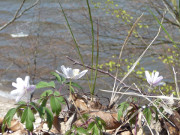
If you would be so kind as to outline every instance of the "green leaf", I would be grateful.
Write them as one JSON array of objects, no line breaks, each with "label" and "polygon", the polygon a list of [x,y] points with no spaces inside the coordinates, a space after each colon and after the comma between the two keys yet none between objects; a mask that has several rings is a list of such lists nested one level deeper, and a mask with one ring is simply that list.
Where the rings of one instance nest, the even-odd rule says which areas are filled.
[{"label": "green leaf", "polygon": [[37,103],[33,102],[30,102],[29,105],[35,109],[37,112],[39,108],[39,107]]},{"label": "green leaf", "polygon": [[54,93],[55,96],[60,96],[60,92],[56,91]]},{"label": "green leaf", "polygon": [[[17,110],[17,108],[13,108],[9,110],[5,116],[4,119],[3,123],[6,124],[6,122],[9,127],[11,126],[11,122],[13,117],[15,114]],[[3,125],[3,127],[4,127],[4,126]]]},{"label": "green leaf", "polygon": [[45,109],[47,120],[49,131],[52,127],[53,121],[53,115],[51,111],[47,108],[45,108]]},{"label": "green leaf", "polygon": [[120,120],[121,116],[122,116],[124,111],[129,107],[129,103],[125,102],[123,102],[119,105],[118,110],[119,108],[118,113],[118,120]]},{"label": "green leaf", "polygon": [[37,89],[41,88],[45,88],[50,87],[55,88],[55,83],[53,81],[49,82],[46,82],[43,81],[39,82],[37,85],[36,83],[36,87]]},{"label": "green leaf", "polygon": [[41,105],[43,107],[45,107],[47,102],[47,99],[43,99]]},{"label": "green leaf", "polygon": [[95,124],[95,122],[91,122],[88,126],[87,130],[90,131],[91,131]]},{"label": "green leaf", "polygon": [[152,114],[150,108],[145,108],[143,111],[143,113],[149,125],[150,125],[151,120],[152,116]]},{"label": "green leaf", "polygon": [[59,114],[61,110],[61,105],[56,97],[52,96],[50,98],[50,102],[51,108],[53,113],[56,113],[56,115],[60,115]]},{"label": "green leaf", "polygon": [[100,129],[102,130],[106,124],[104,120],[103,121],[100,117],[96,117],[96,121],[97,125],[99,128]]},{"label": "green leaf", "polygon": [[[53,95],[53,91],[51,90],[47,90],[45,91],[41,94],[39,101],[38,99],[39,104],[40,103],[44,101],[44,103],[45,102],[46,105],[47,100],[49,99],[47,99],[52,93]],[[46,102],[45,101],[44,100],[46,100]]]},{"label": "green leaf", "polygon": [[44,108],[46,107],[43,106],[39,106],[39,114],[40,118],[43,118],[45,113],[45,109]]},{"label": "green leaf", "polygon": [[151,108],[154,112],[152,113],[155,113],[155,118],[156,122],[157,122],[159,118],[158,119],[158,114],[159,114],[156,107],[155,106],[151,106]]},{"label": "green leaf", "polygon": [[33,113],[30,107],[26,107],[22,115],[21,120],[22,123],[26,122],[26,127],[29,131],[33,131],[33,122],[35,122],[35,118]]},{"label": "green leaf", "polygon": [[26,129],[30,130],[28,131],[33,131],[34,126],[33,128],[33,122],[29,119],[27,119],[26,122]]},{"label": "green leaf", "polygon": [[[77,88],[82,89],[82,87],[78,84],[74,82],[71,82],[71,87],[72,86],[76,87]],[[69,85],[70,83],[70,82],[65,83]]]},{"label": "green leaf", "polygon": [[66,81],[66,79],[58,74],[59,73],[53,72],[50,73],[53,75],[54,75],[59,83],[62,84]]},{"label": "green leaf", "polygon": [[69,131],[66,131],[65,135],[70,135],[71,134],[71,130],[67,130]]},{"label": "green leaf", "polygon": [[96,124],[94,127],[94,135],[100,135],[99,130]]},{"label": "green leaf", "polygon": [[1,128],[2,132],[3,133],[4,133],[6,126],[6,121],[4,120]]},{"label": "green leaf", "polygon": [[80,127],[76,128],[76,131],[80,134],[87,134],[87,132],[84,128]]},{"label": "green leaf", "polygon": [[16,104],[19,105],[26,105],[27,103],[23,101],[20,101]]},{"label": "green leaf", "polygon": [[27,106],[22,114],[21,119],[21,123],[24,123],[26,119],[28,111],[28,107]]},{"label": "green leaf", "polygon": [[29,104],[32,108],[36,110],[36,112],[40,113],[40,107],[37,103],[31,102]]},{"label": "green leaf", "polygon": [[43,92],[40,97],[46,97],[51,95],[52,93],[53,95],[53,91],[51,90],[47,90]]},{"label": "green leaf", "polygon": [[65,104],[66,104],[66,103],[63,97],[61,95],[60,97],[56,97],[56,98],[60,103]]},{"label": "green leaf", "polygon": [[86,113],[82,115],[82,118],[86,120],[86,122],[89,118],[89,114],[86,114]]},{"label": "green leaf", "polygon": [[17,111],[16,112],[18,117],[21,117],[24,110],[27,106],[28,105],[23,103],[18,106],[17,107]]}]

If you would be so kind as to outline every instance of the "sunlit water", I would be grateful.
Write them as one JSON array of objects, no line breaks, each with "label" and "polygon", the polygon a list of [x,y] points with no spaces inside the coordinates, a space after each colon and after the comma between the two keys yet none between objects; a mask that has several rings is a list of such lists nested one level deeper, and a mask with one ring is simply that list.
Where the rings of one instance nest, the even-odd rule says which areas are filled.
[{"label": "sunlit water", "polygon": [[[52,77],[50,71],[60,70],[61,65],[71,66],[73,68],[83,68],[74,64],[65,57],[69,56],[75,60],[80,61],[75,45],[72,39],[61,11],[59,5],[56,1],[43,0],[35,7],[27,12],[20,18],[0,32],[0,61],[1,89],[5,90],[6,92],[12,89],[11,82],[15,80],[18,76],[23,78],[27,75],[31,75],[31,77],[34,81],[36,83],[41,80],[49,81]],[[94,24],[95,36],[97,32],[97,20],[99,23],[99,47],[100,51],[99,62],[101,64],[109,61],[110,60],[116,61],[123,43],[131,27],[125,24],[124,22],[101,9],[96,9],[91,5]],[[62,1],[62,5],[68,17],[71,26],[80,48],[85,63],[89,65],[91,64],[91,28],[88,15],[86,1],[74,0]],[[115,8],[121,8],[127,11],[134,19],[138,17],[144,12],[144,16],[141,22],[149,25],[149,29],[138,30],[143,37],[147,37],[149,38],[144,40],[148,43],[152,40],[158,30],[158,26],[157,23],[152,21],[152,15],[149,14],[144,7],[145,1],[140,3],[137,1],[124,0],[116,3],[120,5]],[[166,81],[169,81],[165,66],[157,59],[157,53],[162,51],[161,47],[157,46],[151,48],[141,62],[141,64],[148,70],[159,70],[163,75],[167,76]],[[20,0],[0,0],[0,26],[12,19],[20,4]],[[135,60],[138,57],[146,47],[142,42],[133,37],[132,37],[123,52],[123,58],[131,58],[132,53]],[[97,80],[96,94],[99,88],[104,89],[112,89],[114,80],[102,74],[98,74],[103,76]],[[81,80],[77,82],[85,87],[85,91],[89,90],[86,80]],[[25,3],[25,7],[28,7],[33,1]]]}]

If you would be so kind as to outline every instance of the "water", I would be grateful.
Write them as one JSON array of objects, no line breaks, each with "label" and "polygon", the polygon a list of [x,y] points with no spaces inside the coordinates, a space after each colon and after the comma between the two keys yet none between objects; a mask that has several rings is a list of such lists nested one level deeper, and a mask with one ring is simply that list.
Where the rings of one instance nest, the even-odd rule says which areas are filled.
[{"label": "water", "polygon": [[[27,75],[31,75],[34,84],[43,79],[49,81],[52,77],[50,71],[60,70],[60,66],[63,65],[69,66],[75,68],[82,68],[82,67],[75,65],[66,58],[67,55],[76,60],[80,60],[76,50],[75,44],[74,44],[59,6],[56,0],[52,1],[47,0],[43,0],[35,7],[27,12],[20,18],[0,32],[0,67],[1,83],[2,89],[8,91],[12,89],[11,82],[15,80],[18,76],[23,78]],[[92,14],[94,22],[95,32],[96,34],[96,22],[99,21],[99,40],[100,54],[99,63],[101,64],[112,60],[117,61],[117,57],[113,58],[111,56],[118,56],[122,45],[131,27],[110,14],[106,14],[104,10],[100,9],[95,9],[91,4],[92,10]],[[86,1],[74,0],[69,0],[61,2],[70,23],[75,36],[79,44],[81,52],[85,61],[85,63],[90,65],[91,61],[91,28],[87,10]],[[122,8],[135,18],[141,15],[142,11],[145,12],[141,23],[150,25],[150,29],[138,29],[138,31],[143,37],[147,37],[145,42],[149,43],[157,32],[158,25],[152,21],[152,16],[148,13],[144,7],[146,1],[139,3],[139,1],[121,0],[123,1],[115,1],[119,6],[115,8]],[[0,26],[9,21],[13,16],[20,4],[20,0],[0,0]],[[153,51],[156,50],[162,51],[161,47],[157,46],[152,48],[142,60],[141,63],[145,68],[152,71],[154,69],[163,71],[163,74],[167,73],[166,68],[157,58],[159,56]],[[146,46],[135,37],[131,37],[130,40],[123,53],[123,58],[131,58],[131,54],[135,54],[133,58],[138,58]],[[96,93],[99,88],[106,89],[112,89],[114,80],[101,74],[98,74],[103,77],[97,79],[97,88]],[[12,37],[11,34],[16,34],[19,33],[23,33],[29,36],[26,37]],[[82,80],[77,82],[85,87],[85,91],[88,91],[87,82]],[[29,1],[25,5],[26,8],[35,1]],[[162,37],[157,40],[161,41],[163,37]],[[153,63],[153,59],[158,60]]]}]

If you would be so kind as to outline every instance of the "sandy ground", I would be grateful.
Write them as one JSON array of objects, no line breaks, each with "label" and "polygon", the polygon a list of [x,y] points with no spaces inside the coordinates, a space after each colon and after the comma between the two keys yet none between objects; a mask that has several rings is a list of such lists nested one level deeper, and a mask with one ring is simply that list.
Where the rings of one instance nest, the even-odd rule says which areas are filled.
[{"label": "sandy ground", "polygon": [[15,104],[15,100],[6,98],[1,96],[0,97],[0,117],[4,117],[9,109],[14,108],[12,107],[16,107]]}]

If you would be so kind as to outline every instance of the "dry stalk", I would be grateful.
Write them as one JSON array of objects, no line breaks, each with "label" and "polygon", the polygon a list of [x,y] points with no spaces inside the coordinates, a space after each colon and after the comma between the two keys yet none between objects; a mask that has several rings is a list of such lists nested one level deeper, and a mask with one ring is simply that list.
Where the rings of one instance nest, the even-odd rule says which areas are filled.
[{"label": "dry stalk", "polygon": [[[160,26],[158,31],[156,35],[149,45],[147,47],[136,61],[125,76],[122,78],[118,86],[116,87],[119,87],[122,81],[123,83],[124,81],[134,69],[138,63],[140,61],[147,51],[157,38],[160,33],[161,29],[161,26]],[[163,23],[164,17],[163,17],[161,21],[161,25]],[[118,91],[114,91],[113,89],[113,93],[116,93]],[[116,95],[117,94],[114,94],[114,98]],[[116,102],[115,100],[118,100],[116,99],[113,101]]]},{"label": "dry stalk", "polygon": [[174,67],[172,67],[173,69],[174,77],[176,88],[177,97],[180,98],[179,91],[179,89],[177,81],[177,75],[176,77],[177,72],[175,71]]},{"label": "dry stalk", "polygon": [[[175,100],[180,101],[180,98],[172,97],[164,96],[158,95],[160,96],[149,96],[141,94],[140,94],[133,92],[114,92],[117,94],[127,95],[131,96],[135,96],[147,98],[154,98],[161,99],[170,100],[171,99]],[[112,93],[112,91],[110,90],[104,90],[100,89],[100,91],[107,92],[108,93]]]},{"label": "dry stalk", "polygon": [[[130,36],[131,36],[133,31],[137,24],[140,20],[142,18],[143,14],[141,14],[141,16],[137,18],[137,19],[131,28],[129,33],[124,42],[120,51],[119,57],[118,60],[118,64],[120,64],[120,61],[124,47],[126,46],[129,40]],[[116,86],[116,82],[119,70],[118,69],[117,67],[115,78],[113,89],[113,92],[115,92],[117,90],[119,86],[123,81],[121,81],[117,87]],[[112,93],[109,105],[110,107],[114,102],[114,101],[116,94],[115,93]],[[116,89],[115,91],[115,86],[116,88]]]}]

